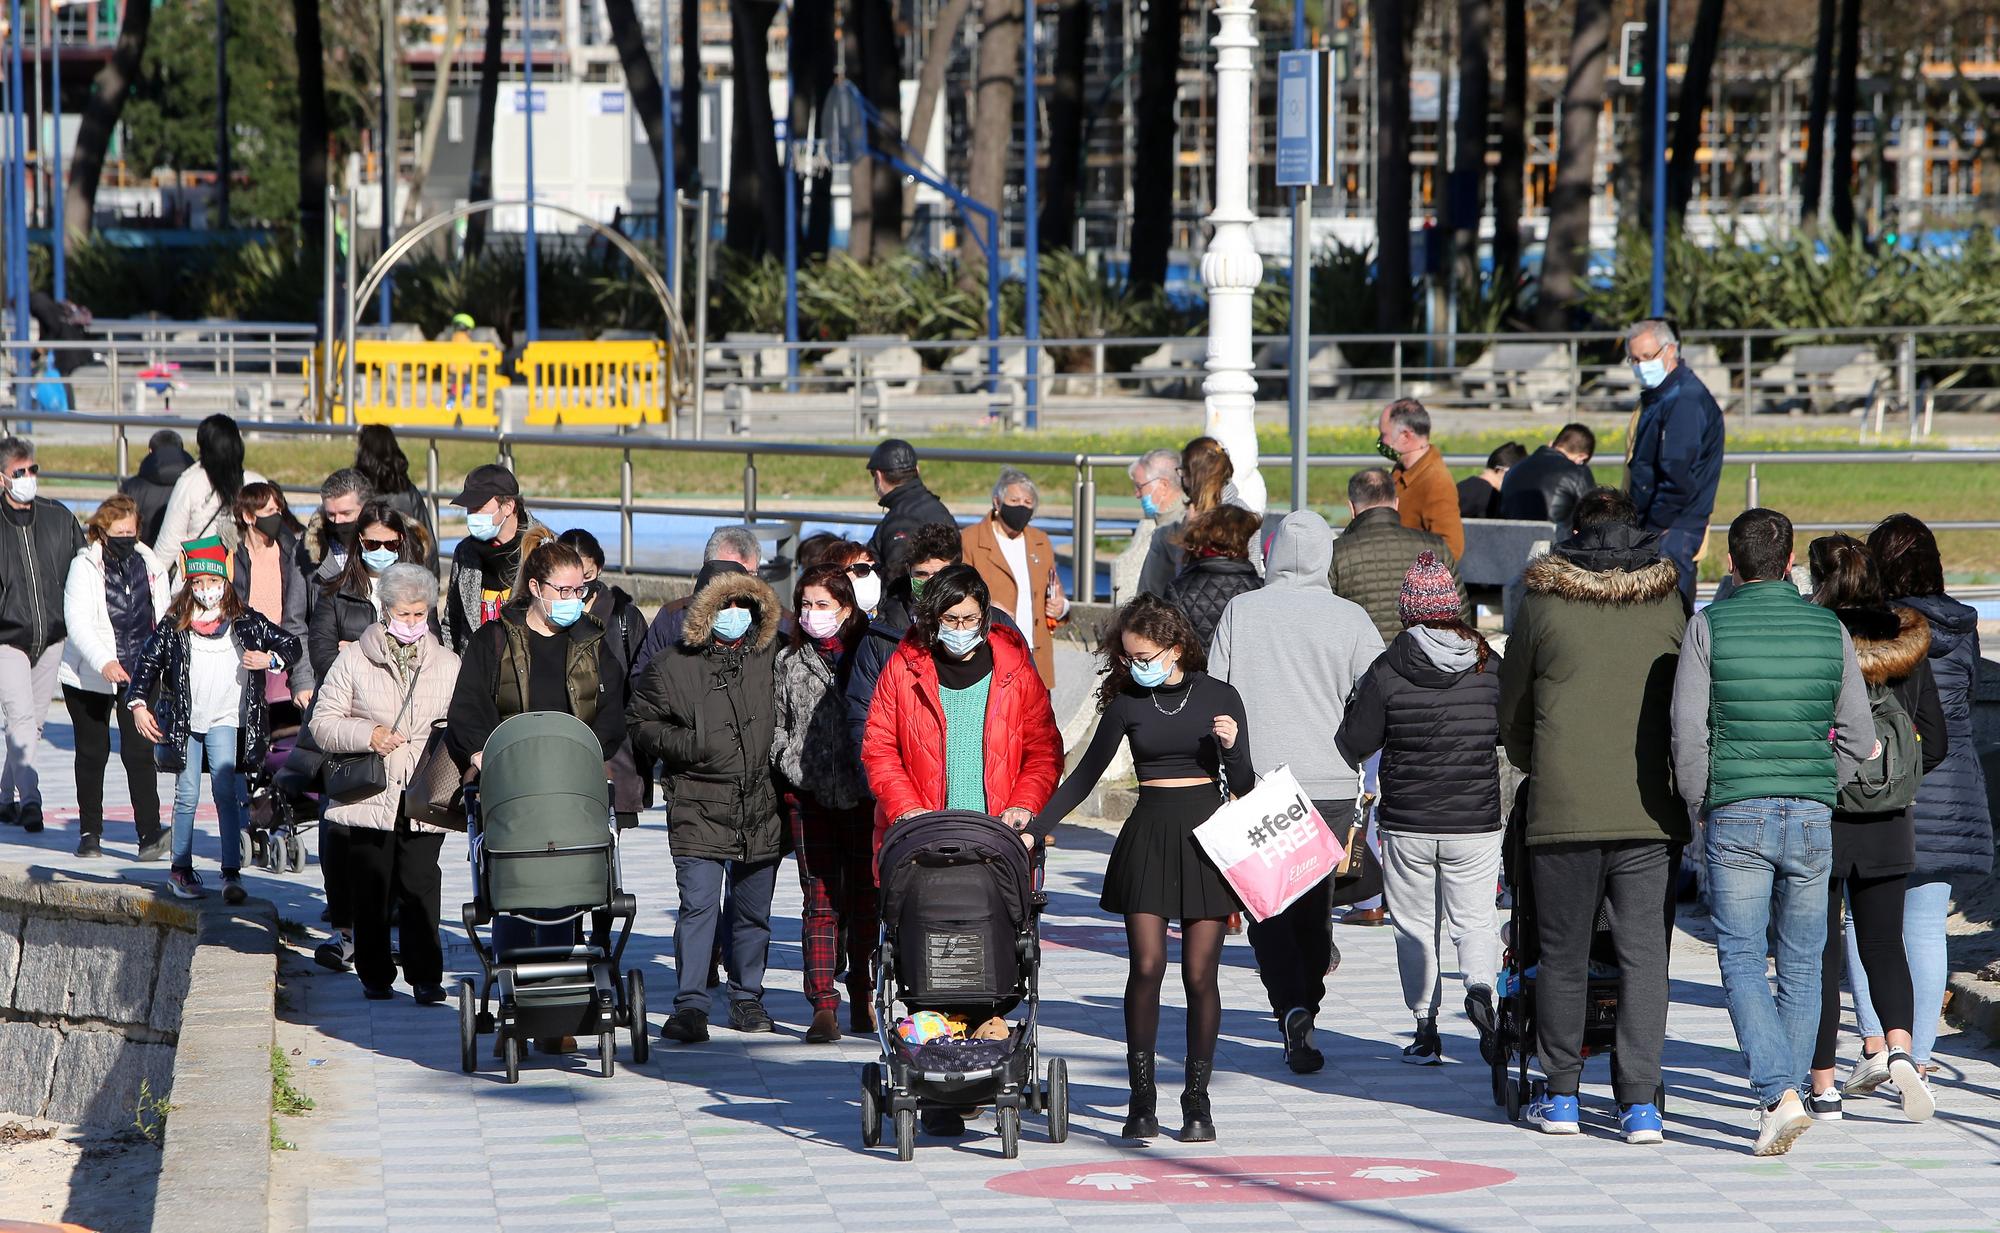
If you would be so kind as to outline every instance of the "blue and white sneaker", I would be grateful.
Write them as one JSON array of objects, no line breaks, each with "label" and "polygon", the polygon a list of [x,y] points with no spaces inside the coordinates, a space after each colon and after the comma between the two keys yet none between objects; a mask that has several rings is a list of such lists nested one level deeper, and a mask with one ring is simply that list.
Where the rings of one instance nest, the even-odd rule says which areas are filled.
[{"label": "blue and white sneaker", "polygon": [[1574,1135],[1580,1133],[1580,1112],[1576,1095],[1551,1095],[1530,1104],[1526,1111],[1526,1119],[1546,1134],[1561,1135]]},{"label": "blue and white sneaker", "polygon": [[1662,1115],[1653,1103],[1647,1102],[1622,1106],[1620,1112],[1620,1127],[1628,1144],[1658,1144],[1664,1142],[1664,1125]]}]

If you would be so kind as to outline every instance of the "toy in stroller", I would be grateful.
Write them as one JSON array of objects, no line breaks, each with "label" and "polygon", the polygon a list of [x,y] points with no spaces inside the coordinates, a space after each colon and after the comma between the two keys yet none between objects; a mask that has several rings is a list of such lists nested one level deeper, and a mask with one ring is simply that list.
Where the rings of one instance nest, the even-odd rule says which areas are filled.
[{"label": "toy in stroller", "polygon": [[[533,712],[509,718],[495,730],[484,749],[480,782],[463,794],[475,899],[463,906],[463,920],[484,974],[476,992],[472,978],[461,979],[458,996],[462,1069],[470,1074],[478,1065],[478,1035],[497,1032],[507,1083],[517,1082],[524,1043],[546,1037],[597,1036],[600,1074],[614,1074],[615,1028],[628,1029],[634,1063],[644,1063],[649,1053],[643,974],[636,969],[620,974],[620,964],[636,915],[636,900],[621,889],[618,852],[601,745],[587,724],[563,712]],[[615,937],[550,945],[516,945],[502,941],[498,928],[490,946],[478,932],[501,916],[518,917],[534,925],[573,924],[594,913],[620,923]]]},{"label": "toy in stroller", "polygon": [[273,704],[269,752],[262,766],[248,770],[243,777],[249,805],[241,838],[242,868],[258,867],[274,873],[299,872],[307,865],[306,836],[319,817],[320,805],[312,773],[304,769],[307,758],[293,756],[305,734],[295,707]]},{"label": "toy in stroller", "polygon": [[[993,1104],[1003,1157],[1017,1157],[1022,1109],[1046,1111],[1051,1142],[1064,1142],[1069,1126],[1067,1068],[1063,1059],[1050,1060],[1043,1083],[1038,1072],[1039,916],[1047,901],[1039,886],[1042,861],[1040,840],[1031,854],[1016,831],[993,817],[966,811],[939,811],[901,822],[891,828],[878,857],[882,926],[876,960],[875,1014],[882,1059],[863,1068],[861,1105],[863,1141],[870,1148],[881,1143],[884,1118],[891,1121],[899,1160],[912,1160],[918,1112]],[[890,1012],[899,1000],[917,1023],[981,1025],[977,1039],[957,1039],[914,1030],[905,1040]],[[1025,1021],[1011,1024],[1006,1017],[1024,1006]]]},{"label": "toy in stroller", "polygon": [[[1536,1061],[1535,979],[1540,957],[1540,940],[1526,839],[1525,810],[1530,785],[1522,783],[1503,841],[1503,878],[1512,906],[1503,931],[1503,961],[1496,987],[1497,1002],[1493,1034],[1481,1046],[1491,1068],[1493,1099],[1517,1122],[1525,1105],[1546,1096],[1546,1080],[1530,1077],[1531,1064]],[[1581,1056],[1611,1056],[1616,1038],[1621,979],[1612,938],[1615,922],[1608,901],[1600,903],[1593,933],[1586,986]],[[1664,1084],[1656,1093],[1655,1104],[1663,1114],[1666,1108]]]}]

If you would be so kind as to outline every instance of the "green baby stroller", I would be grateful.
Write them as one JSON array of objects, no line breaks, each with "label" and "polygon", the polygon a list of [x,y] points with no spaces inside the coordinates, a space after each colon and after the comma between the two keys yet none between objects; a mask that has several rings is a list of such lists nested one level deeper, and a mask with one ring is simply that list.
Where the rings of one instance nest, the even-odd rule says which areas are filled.
[{"label": "green baby stroller", "polygon": [[[630,1033],[634,1063],[644,1063],[649,1051],[643,976],[637,969],[620,974],[620,962],[636,916],[636,900],[621,889],[616,835],[600,743],[587,724],[563,712],[533,712],[509,718],[495,730],[484,748],[480,783],[465,790],[465,811],[475,899],[463,906],[463,920],[484,974],[478,990],[468,977],[459,986],[461,1065],[466,1074],[477,1069],[479,1034],[497,1032],[507,1083],[517,1082],[524,1043],[544,1037],[597,1037],[600,1074],[613,1075],[616,1028]],[[510,916],[540,928],[542,944],[519,945],[503,940],[497,928],[489,945],[478,930]],[[585,918],[594,918],[598,935],[586,942],[574,939]],[[548,944],[549,926],[569,926],[560,944]]]}]

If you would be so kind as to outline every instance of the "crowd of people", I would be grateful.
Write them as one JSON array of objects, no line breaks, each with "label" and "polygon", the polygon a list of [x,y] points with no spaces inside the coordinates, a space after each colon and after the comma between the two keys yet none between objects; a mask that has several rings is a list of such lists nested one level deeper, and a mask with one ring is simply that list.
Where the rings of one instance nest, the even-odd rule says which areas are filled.
[{"label": "crowd of people", "polygon": [[[1913,516],[1811,543],[1804,586],[1794,584],[1793,526],[1776,510],[1749,509],[1729,526],[1726,597],[1696,611],[1691,587],[1720,470],[1720,417],[1663,323],[1646,322],[1627,341],[1643,390],[1624,490],[1595,483],[1593,432],[1567,424],[1544,447],[1497,449],[1481,472],[1455,484],[1414,399],[1382,409],[1378,448],[1394,465],[1352,475],[1344,530],[1303,509],[1268,526],[1237,497],[1229,454],[1206,436],[1135,462],[1137,584],[1102,624],[1096,730],[1070,769],[1051,701],[1057,630],[1073,616],[1030,476],[1002,470],[983,515],[963,528],[924,483],[912,445],[886,440],[866,464],[886,516],[865,543],[821,533],[800,543],[786,594],[766,579],[763,545],[748,527],[716,528],[690,594],[651,617],[603,577],[604,553],[590,533],[538,521],[510,468],[477,466],[450,500],[467,527],[442,569],[431,515],[388,428],[364,429],[354,465],[329,475],[307,526],[246,459],[228,416],[203,421],[192,460],[171,431],[156,435],[141,473],[83,522],[37,493],[33,445],[0,439],[5,515],[19,550],[0,556],[0,702],[8,735],[0,817],[42,828],[34,742],[58,679],[76,731],[80,856],[100,853],[112,724],[118,728],[142,860],[168,859],[172,892],[199,898],[192,825],[204,770],[220,821],[222,896],[241,903],[245,775],[270,760],[273,732],[294,729],[325,801],[319,852],[332,936],[317,958],[382,1000],[401,974],[419,1003],[445,999],[439,920],[441,829],[409,816],[402,792],[432,755],[475,777],[494,728],[524,711],[569,712],[599,738],[618,824],[635,825],[660,794],[676,878],[675,994],[660,1037],[696,1045],[718,1017],[739,1033],[773,1031],[765,991],[776,883],[785,855],[796,855],[809,1042],[849,1032],[873,1032],[874,854],[890,828],[933,810],[976,810],[1027,833],[1077,812],[1127,745],[1139,791],[1108,860],[1099,905],[1125,922],[1128,1138],[1160,1134],[1156,1048],[1170,931],[1178,925],[1187,1013],[1179,1137],[1215,1139],[1210,1093],[1221,1012],[1219,957],[1244,905],[1193,835],[1221,804],[1283,766],[1351,849],[1347,864],[1247,932],[1287,1068],[1312,1073],[1337,952],[1332,919],[1391,923],[1412,1030],[1403,1061],[1443,1062],[1444,975],[1455,969],[1483,1052],[1494,1051],[1502,934],[1495,898],[1510,824],[1527,854],[1508,890],[1532,898],[1539,939],[1531,1046],[1547,1078],[1527,1117],[1547,1134],[1577,1134],[1588,980],[1607,911],[1620,987],[1612,1091],[1627,1140],[1659,1142],[1670,936],[1685,849],[1702,871],[1728,1007],[1759,1107],[1756,1152],[1779,1153],[1849,1096],[1891,1083],[1907,1116],[1926,1118],[1951,880],[1989,871],[1993,841],[1969,723],[1978,641],[1973,610],[1948,597],[1935,537]],[[1558,539],[1521,574],[1522,603],[1503,648],[1477,626],[1458,569],[1468,517],[1549,521]],[[1851,976],[1864,1040],[1843,1087],[1836,1072],[1842,968]],[[583,926],[503,918],[512,941],[565,943]],[[177,774],[170,825],[163,826],[154,770]],[[1507,816],[1501,758],[1526,777]],[[959,1133],[959,1113],[927,1110],[930,1133]]]}]

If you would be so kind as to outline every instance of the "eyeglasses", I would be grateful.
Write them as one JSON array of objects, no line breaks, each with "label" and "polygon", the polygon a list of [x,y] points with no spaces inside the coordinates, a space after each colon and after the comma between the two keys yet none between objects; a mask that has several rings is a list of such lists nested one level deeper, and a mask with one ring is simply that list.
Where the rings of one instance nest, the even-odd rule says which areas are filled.
[{"label": "eyeglasses", "polygon": [[856,578],[866,578],[875,573],[877,568],[874,564],[865,562],[855,562],[845,567],[845,572]]},{"label": "eyeglasses", "polygon": [[1127,655],[1128,664],[1142,664],[1151,665],[1158,661],[1160,657],[1166,653],[1167,648],[1160,648],[1149,656]]},{"label": "eyeglasses", "polygon": [[401,535],[392,538],[382,539],[372,539],[364,537],[359,541],[364,549],[382,549],[399,550],[404,542]]},{"label": "eyeglasses", "polygon": [[20,469],[11,470],[8,474],[8,478],[20,478],[28,476],[39,476],[39,465],[31,463]]},{"label": "eyeglasses", "polygon": [[578,599],[586,597],[590,590],[589,584],[571,587],[553,585],[543,582],[542,589],[544,597],[552,597],[562,599]]},{"label": "eyeglasses", "polygon": [[980,627],[984,619],[982,614],[975,614],[963,616],[956,616],[946,613],[939,618],[940,627],[957,630],[974,630]]}]

